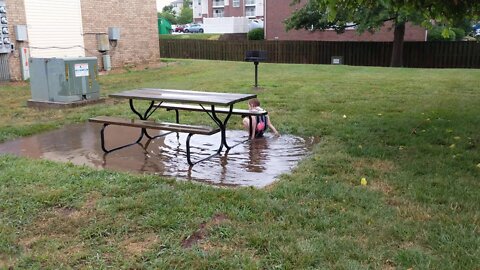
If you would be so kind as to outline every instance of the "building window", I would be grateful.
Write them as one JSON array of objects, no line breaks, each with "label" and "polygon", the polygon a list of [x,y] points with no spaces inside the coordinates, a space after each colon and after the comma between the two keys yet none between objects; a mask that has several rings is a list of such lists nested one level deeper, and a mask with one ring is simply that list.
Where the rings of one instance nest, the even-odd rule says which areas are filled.
[{"label": "building window", "polygon": [[246,7],[245,10],[245,15],[248,17],[253,17],[257,16],[255,14],[255,7]]},{"label": "building window", "polygon": [[240,7],[240,0],[233,0],[233,7]]},{"label": "building window", "polygon": [[198,5],[201,5],[201,0],[198,0]]},{"label": "building window", "polygon": [[245,5],[248,6],[255,5],[255,3],[256,5],[255,0],[245,0]]},{"label": "building window", "polygon": [[213,17],[224,17],[224,10],[222,9],[214,9],[213,12]]}]

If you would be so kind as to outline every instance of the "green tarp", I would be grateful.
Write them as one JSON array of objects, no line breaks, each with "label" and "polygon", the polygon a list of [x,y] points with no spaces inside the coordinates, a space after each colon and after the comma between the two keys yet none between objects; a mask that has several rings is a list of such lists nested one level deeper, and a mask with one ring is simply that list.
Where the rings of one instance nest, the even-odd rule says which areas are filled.
[{"label": "green tarp", "polygon": [[163,18],[158,18],[158,28],[159,34],[171,34],[172,30],[171,23],[167,20]]}]

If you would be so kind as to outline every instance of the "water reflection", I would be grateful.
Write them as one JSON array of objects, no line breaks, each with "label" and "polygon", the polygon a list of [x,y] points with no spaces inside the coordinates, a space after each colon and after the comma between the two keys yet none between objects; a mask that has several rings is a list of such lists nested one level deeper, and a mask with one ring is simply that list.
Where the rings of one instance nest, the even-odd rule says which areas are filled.
[{"label": "water reflection", "polygon": [[246,168],[248,172],[252,172],[259,173],[263,172],[266,168],[267,155],[268,147],[268,141],[266,137],[262,137],[251,141],[247,143],[248,147],[248,151],[247,151],[249,158],[247,161]]},{"label": "water reflection", "polygon": [[[219,185],[238,185],[263,187],[273,182],[280,174],[289,172],[309,151],[315,142],[313,139],[307,139],[286,135],[277,138],[270,136],[242,143],[248,136],[245,131],[227,131],[227,139],[230,145],[240,143],[236,147],[213,158],[198,164],[191,168],[186,161],[186,152],[185,148],[186,134],[180,134],[174,133],[149,141],[106,154],[100,148],[100,133],[101,125],[88,123],[79,125],[68,126],[55,131],[11,141],[0,145],[0,153],[10,153],[27,157],[38,158],[108,169],[135,172],[145,172],[174,177],[181,179],[199,181]],[[209,155],[217,150],[220,139],[220,133],[212,136],[193,135],[191,142],[192,150],[192,160],[197,160]],[[106,144],[107,148],[119,146],[134,141],[138,136],[139,130],[134,128],[114,126],[109,126],[106,130]],[[151,131],[150,134],[162,134],[158,131]]]}]

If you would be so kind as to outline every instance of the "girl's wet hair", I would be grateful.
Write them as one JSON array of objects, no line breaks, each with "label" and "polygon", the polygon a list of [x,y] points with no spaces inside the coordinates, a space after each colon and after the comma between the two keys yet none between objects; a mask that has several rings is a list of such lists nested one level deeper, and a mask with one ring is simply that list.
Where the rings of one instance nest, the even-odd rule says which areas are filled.
[{"label": "girl's wet hair", "polygon": [[254,99],[250,99],[248,103],[253,107],[257,107],[260,106],[260,101],[256,98],[252,98]]}]

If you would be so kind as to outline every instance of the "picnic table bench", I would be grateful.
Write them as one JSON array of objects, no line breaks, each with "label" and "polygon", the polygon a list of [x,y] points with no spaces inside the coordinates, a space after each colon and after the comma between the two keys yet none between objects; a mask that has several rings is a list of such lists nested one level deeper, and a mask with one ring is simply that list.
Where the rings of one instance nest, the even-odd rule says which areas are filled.
[{"label": "picnic table bench", "polygon": [[[192,111],[196,111],[200,112],[205,111],[211,113],[211,109],[207,108],[197,105],[186,104],[170,103],[158,103],[154,105],[160,107],[158,108],[163,108],[167,110],[174,110],[176,114],[176,123],[180,123],[179,110]],[[253,124],[252,118],[257,116],[266,115],[269,113],[263,109],[262,111],[243,109],[232,109],[224,107],[225,108],[215,108],[216,113],[224,114],[239,115],[243,117],[249,117],[250,121],[249,122],[251,126],[252,122]],[[249,138],[251,138],[253,134],[252,134],[252,127],[250,126],[249,131]]]},{"label": "picnic table bench", "polygon": [[[247,110],[232,109],[235,103],[256,97],[256,94],[240,94],[179,90],[142,88],[109,95],[110,97],[128,99],[130,108],[140,119],[130,119],[108,116],[101,116],[90,118],[89,121],[104,124],[101,133],[101,145],[102,149],[106,154],[135,144],[139,144],[145,135],[149,140],[175,132],[180,133],[188,133],[186,142],[187,162],[191,166],[219,154],[224,146],[228,149],[232,148],[227,144],[226,137],[226,129],[227,123],[231,115],[244,115],[250,117],[257,115],[267,114],[264,112],[255,112]],[[105,128],[112,125],[126,126],[140,128],[141,132],[139,137],[135,142],[110,149],[106,149],[105,144]],[[220,145],[217,151],[211,155],[194,162],[191,159],[191,153],[190,140],[192,136],[196,134],[209,136],[221,132]],[[211,118],[217,127],[212,127],[184,124],[179,124],[179,114],[178,110],[182,110],[204,112]],[[158,122],[147,120],[158,108],[163,108],[176,111],[176,123]],[[145,100],[151,102],[146,110],[140,113],[134,104],[134,100]],[[153,136],[148,133],[147,129],[170,131],[169,133]],[[216,114],[226,114],[226,116],[222,121]]]},{"label": "picnic table bench", "polygon": [[114,125],[134,127],[141,128],[142,130],[147,129],[162,130],[166,131],[188,133],[186,142],[187,156],[187,161],[191,166],[205,159],[203,159],[194,163],[191,161],[190,152],[190,139],[194,134],[205,135],[212,135],[219,132],[220,128],[214,128],[206,126],[200,126],[163,122],[159,122],[137,119],[127,119],[115,117],[103,116],[99,116],[89,119],[90,122],[102,123],[103,127],[101,131],[101,147],[104,152],[108,153],[139,143],[142,139],[144,134],[151,139],[166,135],[166,134],[151,137],[146,133],[142,132],[139,138],[135,142],[121,146],[108,150],[105,146],[105,136],[104,131],[107,126]]}]

